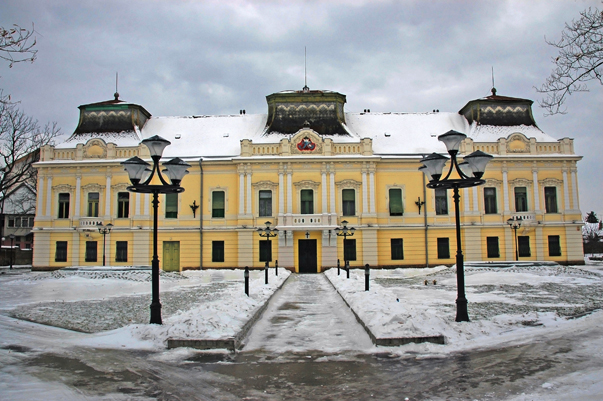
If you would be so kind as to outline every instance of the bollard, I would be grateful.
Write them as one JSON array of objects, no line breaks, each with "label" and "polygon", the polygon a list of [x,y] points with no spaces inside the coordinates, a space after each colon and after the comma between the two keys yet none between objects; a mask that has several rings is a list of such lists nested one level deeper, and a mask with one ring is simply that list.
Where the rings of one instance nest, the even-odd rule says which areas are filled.
[{"label": "bollard", "polygon": [[249,295],[249,270],[248,266],[246,266],[244,271],[245,287],[245,293],[248,297]]},{"label": "bollard", "polygon": [[347,279],[351,278],[350,277],[350,272],[349,261],[345,261],[345,268],[347,272]]},{"label": "bollard", "polygon": [[265,263],[265,284],[268,284],[269,282],[268,277],[269,263],[267,260]]},{"label": "bollard", "polygon": [[369,264],[365,264],[365,291],[369,291],[369,285],[370,269]]},{"label": "bollard", "polygon": [[337,274],[339,277],[340,273],[340,261],[341,260],[337,259]]},{"label": "bollard", "polygon": [[275,260],[275,275],[278,276],[278,260]]}]

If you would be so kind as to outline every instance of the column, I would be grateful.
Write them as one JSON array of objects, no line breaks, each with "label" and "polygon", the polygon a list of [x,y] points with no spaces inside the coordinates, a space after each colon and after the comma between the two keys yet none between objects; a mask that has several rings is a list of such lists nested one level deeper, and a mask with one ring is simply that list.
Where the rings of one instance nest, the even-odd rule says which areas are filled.
[{"label": "column", "polygon": [[47,180],[47,184],[46,211],[46,217],[50,218],[51,217],[52,187],[52,176],[48,176]]},{"label": "column", "polygon": [[141,212],[141,202],[142,194],[138,193],[130,193],[136,198],[135,205],[135,217],[136,217],[140,216]]},{"label": "column", "polygon": [[562,170],[563,181],[564,197],[564,210],[569,210],[570,208],[570,202],[568,180],[567,168],[565,166]]},{"label": "column", "polygon": [[322,206],[321,213],[325,215],[328,211],[327,196],[327,176],[326,167],[323,163],[323,168],[321,172],[321,180],[322,186],[321,184],[322,198]]},{"label": "column", "polygon": [[247,166],[248,170],[246,173],[247,185],[247,203],[246,201],[247,207],[246,214],[249,216],[253,215],[252,214],[252,175],[251,166],[250,164]]},{"label": "column", "polygon": [[150,202],[150,194],[144,194],[144,214],[145,216],[149,216]]},{"label": "column", "polygon": [[330,182],[330,213],[334,215],[336,214],[335,193],[335,176],[334,165],[332,162],[329,174]]},{"label": "column", "polygon": [[538,173],[536,165],[536,163],[534,163],[532,171],[533,175],[534,198],[534,207],[536,212],[540,212],[539,192],[538,177]]},{"label": "column", "polygon": [[579,209],[578,189],[577,174],[577,169],[572,167],[571,172],[572,186],[572,202],[573,200],[572,209],[578,211]]},{"label": "column", "polygon": [[371,215],[376,213],[375,202],[375,186],[374,182],[375,170],[374,166],[371,166],[369,170],[369,185],[370,207],[370,211]]},{"label": "column", "polygon": [[105,219],[110,219],[111,215],[111,195],[112,197],[111,190],[111,174],[109,170],[109,168],[107,168],[106,182],[106,186],[105,190],[106,194],[105,209]]},{"label": "column", "polygon": [[245,181],[244,183],[245,177],[243,168],[239,164],[239,169],[238,167],[239,173],[239,213],[240,215],[244,214],[244,200]]},{"label": "column", "polygon": [[292,214],[292,184],[292,174],[291,167],[290,163],[287,167],[287,212],[288,214]]},{"label": "column", "polygon": [[362,170],[362,190],[363,202],[362,211],[363,215],[368,213],[368,192],[367,177],[366,166],[364,166]]},{"label": "column", "polygon": [[285,214],[284,213],[284,171],[282,170],[282,166],[281,166],[278,173],[279,177],[279,215]]},{"label": "column", "polygon": [[79,174],[77,175],[76,176],[76,180],[75,199],[75,203],[74,218],[77,218],[76,219],[80,217],[80,212],[81,206],[80,208],[81,198],[81,193],[80,195],[81,189],[81,175]]},{"label": "column", "polygon": [[43,197],[44,183],[44,179],[45,177],[39,174],[38,179],[38,184],[37,189],[38,187],[37,198],[37,205],[36,216],[40,216],[39,217],[43,216]]},{"label": "column", "polygon": [[478,191],[478,187],[476,186],[477,187],[473,187],[472,192],[473,190],[473,211],[475,212],[479,212],[479,208]]},{"label": "column", "polygon": [[464,188],[462,198],[463,196],[464,209],[465,213],[468,213],[470,210],[469,190],[469,189],[470,188]]},{"label": "column", "polygon": [[510,213],[509,201],[508,180],[507,171],[506,167],[503,167],[503,172],[502,176],[503,180],[503,198],[504,210],[505,214],[506,214]]}]

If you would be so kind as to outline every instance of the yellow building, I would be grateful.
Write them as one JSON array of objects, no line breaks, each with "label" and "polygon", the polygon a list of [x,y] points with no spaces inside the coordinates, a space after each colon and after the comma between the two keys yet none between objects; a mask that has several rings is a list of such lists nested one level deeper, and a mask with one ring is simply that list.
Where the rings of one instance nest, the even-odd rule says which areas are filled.
[{"label": "yellow building", "polygon": [[[523,221],[517,233],[519,261],[550,260],[565,264],[584,264],[577,180],[577,156],[570,138],[555,139],[540,130],[533,119],[530,100],[492,95],[468,102],[459,112],[398,113],[344,112],[345,95],[335,92],[304,89],[299,91],[284,91],[267,96],[268,114],[248,115],[242,109],[238,115],[154,117],[140,105],[115,100],[80,106],[80,119],[73,135],[61,145],[43,147],[38,168],[38,193],[35,226],[34,269],[55,269],[67,266],[99,265],[105,253],[107,266],[147,266],[151,264],[153,222],[150,195],[128,192],[129,179],[121,163],[134,155],[150,161],[149,151],[140,141],[156,134],[172,142],[164,151],[163,158],[180,157],[192,166],[182,182],[184,193],[159,196],[159,257],[163,270],[263,267],[267,259],[298,272],[318,272],[349,259],[350,266],[392,267],[454,264],[456,247],[454,208],[451,191],[426,189],[425,175],[419,171],[421,157],[434,152],[446,154],[445,146],[436,137],[452,129],[467,134],[460,155],[480,150],[493,155],[485,174],[486,185],[461,190],[461,218],[464,256],[466,261],[502,261],[515,259],[515,238],[506,220],[519,215]],[[269,220],[280,232],[270,243],[256,232]],[[345,220],[356,232],[345,240],[334,232]],[[104,238],[97,229],[98,223],[114,227]]]}]

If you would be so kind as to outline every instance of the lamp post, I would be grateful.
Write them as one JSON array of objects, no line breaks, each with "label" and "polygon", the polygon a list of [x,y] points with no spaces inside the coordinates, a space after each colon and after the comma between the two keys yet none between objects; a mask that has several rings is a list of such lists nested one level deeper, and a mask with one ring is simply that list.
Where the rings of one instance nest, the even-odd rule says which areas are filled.
[{"label": "lamp post", "polygon": [[347,276],[349,279],[349,269],[346,256],[345,247],[347,236],[353,236],[356,229],[352,227],[350,228],[347,227],[348,221],[344,220],[342,221],[341,222],[342,226],[340,229],[339,227],[335,228],[335,232],[337,236],[343,236],[344,240],[343,241],[344,266],[348,269],[347,272]]},{"label": "lamp post", "polygon": [[114,226],[110,223],[105,226],[103,226],[102,222],[97,223],[98,232],[103,235],[103,266],[105,266],[105,253],[106,249],[105,240],[106,234],[110,233],[112,228]]},{"label": "lamp post", "polygon": [[[469,321],[465,292],[464,271],[464,257],[462,251],[460,225],[459,198],[460,200],[459,189],[477,186],[486,183],[482,178],[486,165],[493,156],[478,150],[464,157],[464,163],[459,163],[467,169],[462,170],[457,159],[461,142],[466,138],[465,134],[452,130],[437,137],[439,141],[444,142],[451,157],[451,161],[448,173],[442,179],[442,172],[448,158],[442,155],[434,153],[425,157],[421,161],[424,165],[418,169],[423,171],[429,180],[427,187],[433,189],[453,189],[453,196],[455,207],[456,235],[457,245],[456,263],[457,277],[457,296],[456,303],[457,307],[456,322]],[[456,178],[449,178],[454,170]]]},{"label": "lamp post", "polygon": [[10,264],[10,269],[13,269],[14,248],[14,242],[15,236],[14,234],[10,234],[9,237],[11,241],[11,247]]},{"label": "lamp post", "polygon": [[[160,170],[159,164],[164,148],[172,143],[156,135],[141,141],[148,147],[153,162],[152,169],[147,168],[150,164],[136,156],[121,163],[128,173],[132,185],[127,188],[130,192],[153,194],[153,247],[152,270],[152,302],[150,306],[150,324],[162,324],[161,313],[161,306],[159,298],[159,262],[157,248],[157,235],[159,194],[178,193],[184,192],[184,188],[180,186],[182,178],[188,173],[187,168],[191,166],[179,158],[175,158],[167,162],[163,163],[164,169]],[[161,173],[161,171],[170,179],[171,184],[167,182]],[[156,174],[159,181],[152,184]]]},{"label": "lamp post", "polygon": [[507,219],[507,224],[509,224],[510,228],[514,230],[515,246],[515,256],[516,256],[515,260],[518,261],[518,250],[517,235],[517,231],[521,226],[522,217],[520,216],[512,216],[514,217]]},{"label": "lamp post", "polygon": [[266,221],[265,224],[266,227],[264,229],[260,228],[256,229],[261,238],[262,237],[266,238],[267,243],[267,247],[269,250],[268,260],[266,260],[265,279],[265,284],[268,284],[268,272],[269,260],[271,260],[272,251],[271,242],[270,238],[278,236],[278,228],[271,229],[270,226],[272,224],[270,221]]}]

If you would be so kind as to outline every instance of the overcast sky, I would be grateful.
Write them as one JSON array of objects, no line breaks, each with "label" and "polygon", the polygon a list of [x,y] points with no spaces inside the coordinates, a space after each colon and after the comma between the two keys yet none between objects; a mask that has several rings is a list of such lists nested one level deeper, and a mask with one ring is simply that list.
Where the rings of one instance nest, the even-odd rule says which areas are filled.
[{"label": "overcast sky", "polygon": [[[115,90],[115,73],[119,72],[119,92],[123,100],[143,105],[152,115],[237,114],[241,108],[250,113],[267,113],[265,95],[284,90],[301,89],[304,85],[304,47],[307,47],[307,85],[312,89],[333,90],[347,95],[346,111],[401,112],[458,111],[470,100],[489,95],[492,84],[492,66],[498,95],[540,100],[535,90],[550,73],[555,52],[544,39],[558,39],[565,23],[579,17],[579,12],[591,6],[602,8],[601,0],[433,1],[195,1],[1,0],[0,25],[6,28],[15,23],[27,28],[36,25],[38,57],[34,64],[0,65],[0,87],[41,123],[57,121],[65,134],[73,133],[79,118],[78,105],[111,99]],[[585,158],[578,164],[582,214],[594,209],[603,218],[601,112],[603,108],[603,87],[592,82],[589,93],[574,94],[567,103],[568,114],[547,117],[535,101],[533,111],[538,127],[555,138],[575,138],[575,150]]]}]

